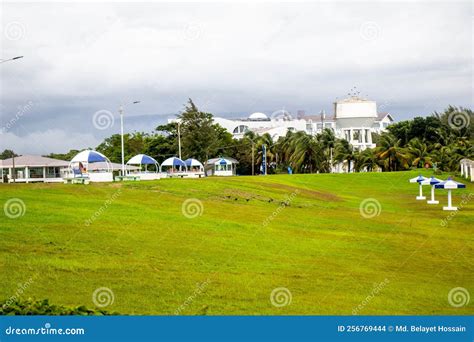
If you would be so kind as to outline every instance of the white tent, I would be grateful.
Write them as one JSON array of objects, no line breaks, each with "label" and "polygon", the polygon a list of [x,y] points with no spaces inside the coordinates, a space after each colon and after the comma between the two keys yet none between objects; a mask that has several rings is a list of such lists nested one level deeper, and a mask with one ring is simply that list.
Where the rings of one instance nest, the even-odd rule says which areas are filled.
[{"label": "white tent", "polygon": [[[151,180],[160,178],[160,174],[161,168],[158,162],[153,158],[147,155],[143,154],[138,154],[130,159],[126,164],[127,166],[134,165],[139,165],[136,170],[127,173],[129,174],[140,177],[140,180]],[[148,165],[154,165],[154,170],[148,170]],[[144,171],[142,168],[143,164],[145,167]]]},{"label": "white tent", "polygon": [[161,165],[162,169],[165,167],[168,173],[180,172],[184,172],[187,170],[185,162],[179,158],[175,157],[173,157],[166,159]]},{"label": "white tent", "polygon": [[[90,150],[84,150],[76,155],[69,164],[69,167],[71,174],[69,175],[73,178],[86,178],[93,182],[109,182],[113,181],[112,165],[110,161],[107,157],[100,153],[96,151]],[[100,164],[97,163],[101,163],[99,167],[93,167]]]}]

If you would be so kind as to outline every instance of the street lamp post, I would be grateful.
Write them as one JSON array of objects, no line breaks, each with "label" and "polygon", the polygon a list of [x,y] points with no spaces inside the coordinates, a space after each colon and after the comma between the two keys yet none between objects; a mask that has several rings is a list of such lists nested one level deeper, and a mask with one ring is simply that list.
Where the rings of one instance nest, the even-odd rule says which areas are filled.
[{"label": "street lamp post", "polygon": [[[125,176],[125,172],[124,153],[124,130],[123,125],[124,107],[125,105],[121,104],[119,108],[120,119],[121,127],[121,152],[122,176]],[[140,103],[140,101],[135,101],[130,104],[135,104]]]},{"label": "street lamp post", "polygon": [[178,140],[179,155],[179,159],[182,159],[181,150],[181,141],[180,130],[180,126],[181,122],[179,120],[177,124]]}]

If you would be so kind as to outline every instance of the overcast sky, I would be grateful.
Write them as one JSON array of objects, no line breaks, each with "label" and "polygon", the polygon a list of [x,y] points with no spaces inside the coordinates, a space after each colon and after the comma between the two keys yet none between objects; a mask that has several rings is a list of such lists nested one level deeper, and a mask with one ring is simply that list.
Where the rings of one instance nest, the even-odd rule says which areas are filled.
[{"label": "overcast sky", "polygon": [[[126,131],[150,131],[180,111],[190,96],[201,109],[218,116],[241,117],[256,111],[271,113],[282,108],[294,113],[301,108],[311,115],[323,109],[332,115],[332,102],[337,98],[344,98],[354,85],[363,95],[378,102],[380,112],[390,112],[398,120],[427,115],[450,104],[472,107],[472,10],[470,2],[458,3],[392,3],[358,2],[281,4],[277,3],[237,4],[131,3],[104,4],[24,3],[1,3],[1,59],[24,54],[24,59],[4,63],[0,66],[1,84],[0,150],[10,148],[19,153],[35,153],[65,152],[72,148],[95,147],[104,137],[120,130],[117,110],[120,103],[141,100],[141,104],[126,106]],[[108,111],[115,115],[115,122],[110,122]]]}]

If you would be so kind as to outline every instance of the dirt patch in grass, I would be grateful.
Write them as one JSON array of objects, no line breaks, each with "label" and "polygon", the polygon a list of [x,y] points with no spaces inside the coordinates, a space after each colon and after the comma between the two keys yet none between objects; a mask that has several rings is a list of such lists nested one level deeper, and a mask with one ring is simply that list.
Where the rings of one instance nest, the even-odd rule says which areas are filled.
[{"label": "dirt patch in grass", "polygon": [[331,193],[312,190],[302,188],[298,188],[291,186],[283,184],[271,183],[264,183],[263,186],[267,186],[271,188],[279,189],[284,190],[290,192],[298,192],[298,193],[308,197],[315,198],[326,201],[334,201],[339,202],[343,200],[337,195]]}]

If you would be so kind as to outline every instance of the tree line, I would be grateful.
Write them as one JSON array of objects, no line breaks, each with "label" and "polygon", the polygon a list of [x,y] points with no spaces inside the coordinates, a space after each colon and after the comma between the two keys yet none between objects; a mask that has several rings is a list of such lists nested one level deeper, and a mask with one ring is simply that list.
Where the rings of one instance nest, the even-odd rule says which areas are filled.
[{"label": "tree line", "polygon": [[[436,112],[426,117],[417,117],[389,125],[386,132],[379,135],[372,132],[372,140],[378,146],[360,151],[353,148],[347,140],[337,138],[331,129],[326,129],[315,135],[310,135],[304,132],[289,132],[275,142],[269,134],[259,135],[251,131],[246,132],[242,139],[234,139],[230,133],[213,121],[213,115],[199,110],[190,98],[183,112],[178,115],[179,123],[170,123],[158,126],[152,133],[137,132],[124,134],[125,161],[137,154],[143,153],[152,156],[160,162],[169,157],[178,155],[178,128],[181,138],[182,159],[195,158],[204,163],[211,158],[221,156],[233,157],[238,160],[237,173],[242,175],[259,174],[262,162],[262,146],[266,145],[267,173],[287,173],[289,167],[296,173],[329,173],[335,165],[342,163],[353,172],[370,171],[398,171],[427,166],[450,172],[458,170],[460,160],[464,158],[474,159],[474,147],[473,113],[470,109],[450,106],[440,114]],[[119,134],[114,134],[103,141],[96,149],[108,157],[113,162],[121,163],[121,138]],[[65,154],[50,154],[48,157],[69,160],[80,151],[72,150]],[[9,158],[12,151],[6,150],[0,155],[1,159]]]}]

